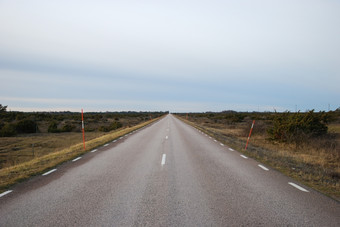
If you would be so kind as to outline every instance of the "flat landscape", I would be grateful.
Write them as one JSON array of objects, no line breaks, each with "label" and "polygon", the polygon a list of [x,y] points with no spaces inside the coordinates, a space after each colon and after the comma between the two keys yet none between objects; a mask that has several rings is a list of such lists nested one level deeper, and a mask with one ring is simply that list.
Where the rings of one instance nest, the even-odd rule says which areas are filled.
[{"label": "flat landscape", "polygon": [[[62,112],[46,113],[2,112],[0,122],[0,133],[2,133],[2,137],[0,137],[0,169],[22,163],[69,147],[76,144],[82,143],[83,139],[81,127],[81,113]],[[158,112],[117,112],[115,113],[85,113],[85,140],[88,141],[105,135],[120,129],[132,127],[136,125],[161,116],[164,113]],[[14,132],[10,134],[5,134],[9,127]],[[20,127],[23,123],[24,127]]]},{"label": "flat landscape", "polygon": [[[340,150],[339,146],[340,142],[340,116],[339,112],[319,113],[310,112],[308,121],[308,113],[239,113],[231,111],[231,112],[178,114],[179,117],[221,141],[226,143],[245,154],[267,164],[280,171],[338,200],[340,199]],[[288,132],[279,131],[287,136],[284,140],[274,139],[269,132],[275,126],[275,118],[280,119],[281,128],[283,131],[284,119],[294,118],[294,123],[286,124],[291,127],[295,127],[293,134],[288,137]],[[310,135],[316,130],[317,121],[309,121],[312,119],[320,118],[325,117],[324,125],[320,124],[320,129],[324,134]],[[255,122],[247,150],[245,148],[253,120],[255,120]],[[311,131],[303,122],[304,120],[314,127]],[[302,118],[298,121],[293,117]]]},{"label": "flat landscape", "polygon": [[103,113],[88,114],[85,123],[87,130],[85,130],[85,149],[83,142],[83,136],[81,132],[81,118],[79,113],[36,113],[8,112],[4,111],[1,114],[1,120],[0,155],[1,160],[0,177],[0,192],[4,191],[14,184],[20,182],[38,174],[47,169],[51,168],[102,145],[112,141],[131,132],[147,125],[153,122],[166,113],[161,112],[135,113],[137,112],[121,113]]},{"label": "flat landscape", "polygon": [[249,157],[245,160],[244,155],[204,133],[184,123],[171,114],[153,124],[128,134],[120,139],[111,142],[77,158],[58,166],[53,169],[15,186],[0,198],[0,226],[15,226],[19,225],[30,226],[110,226],[114,225],[121,226],[287,226],[338,226],[340,222],[340,206],[338,202],[289,177],[285,176],[272,168]]},{"label": "flat landscape", "polygon": [[0,226],[247,226],[340,226],[340,28],[340,1],[329,0],[307,1],[229,0],[191,1],[80,1],[12,0],[0,2]]}]

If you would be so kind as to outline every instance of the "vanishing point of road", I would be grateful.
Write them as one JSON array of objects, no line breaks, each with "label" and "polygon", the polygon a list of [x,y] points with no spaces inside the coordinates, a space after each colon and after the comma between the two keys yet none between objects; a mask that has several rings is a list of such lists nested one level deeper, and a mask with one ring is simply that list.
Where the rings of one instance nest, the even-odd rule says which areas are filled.
[{"label": "vanishing point of road", "polygon": [[59,166],[54,169],[15,186],[0,198],[0,226],[340,226],[340,203],[314,190],[309,188],[258,162],[239,153],[179,120],[171,115],[167,115],[156,123],[120,138],[104,146]]}]

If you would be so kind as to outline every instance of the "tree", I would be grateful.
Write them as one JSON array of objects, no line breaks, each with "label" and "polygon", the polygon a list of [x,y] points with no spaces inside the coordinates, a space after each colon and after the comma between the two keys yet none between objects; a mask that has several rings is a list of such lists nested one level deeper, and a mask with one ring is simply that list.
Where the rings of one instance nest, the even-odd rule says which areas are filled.
[{"label": "tree", "polygon": [[7,111],[7,106],[2,106],[2,104],[0,104],[0,113],[3,113]]}]

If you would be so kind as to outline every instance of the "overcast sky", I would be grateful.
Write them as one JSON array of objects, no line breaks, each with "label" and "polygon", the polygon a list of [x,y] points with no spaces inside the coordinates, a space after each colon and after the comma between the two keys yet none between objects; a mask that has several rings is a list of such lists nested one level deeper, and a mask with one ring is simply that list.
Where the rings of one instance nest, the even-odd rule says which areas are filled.
[{"label": "overcast sky", "polygon": [[92,1],[0,0],[0,104],[8,105],[8,109],[28,111],[54,110],[89,111],[116,111],[124,110],[149,111],[194,112],[231,110],[244,111],[289,111],[313,109],[319,111],[340,108],[340,1],[336,0],[219,0],[200,1],[196,0],[128,0],[116,1],[100,0]]}]

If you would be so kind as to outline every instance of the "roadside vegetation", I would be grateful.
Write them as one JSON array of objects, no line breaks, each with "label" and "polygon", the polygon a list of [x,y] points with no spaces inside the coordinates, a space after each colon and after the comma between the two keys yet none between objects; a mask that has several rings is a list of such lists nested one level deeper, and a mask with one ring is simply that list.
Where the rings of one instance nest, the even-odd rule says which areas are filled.
[{"label": "roadside vegetation", "polygon": [[168,112],[117,112],[95,113],[84,113],[85,130],[86,150],[83,149],[81,126],[81,114],[69,112],[38,112],[34,113],[14,112],[7,111],[6,106],[0,105],[0,193],[16,182],[21,181],[35,175],[93,149],[137,129],[145,126],[157,120]]},{"label": "roadside vegetation", "polygon": [[[199,128],[220,141],[229,145],[235,149],[272,167],[315,189],[320,191],[340,201],[340,108],[335,111],[325,112],[319,112],[309,111],[305,113],[298,112],[294,113],[287,112],[281,113],[238,112],[232,111],[227,111],[216,113],[211,112],[203,113],[175,114],[180,118],[197,128]],[[255,123],[247,151],[245,145],[253,119]]]}]

